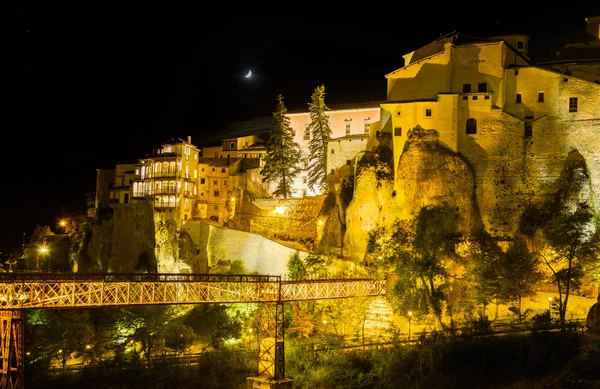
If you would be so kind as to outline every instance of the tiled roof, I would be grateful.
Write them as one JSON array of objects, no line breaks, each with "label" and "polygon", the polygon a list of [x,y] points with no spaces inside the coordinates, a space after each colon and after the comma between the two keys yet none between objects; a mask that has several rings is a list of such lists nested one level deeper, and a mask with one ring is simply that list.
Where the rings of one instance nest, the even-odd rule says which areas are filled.
[{"label": "tiled roof", "polygon": [[180,138],[170,138],[170,139],[166,141],[161,143],[162,145],[177,144],[183,143],[186,142],[186,143],[188,142]]}]

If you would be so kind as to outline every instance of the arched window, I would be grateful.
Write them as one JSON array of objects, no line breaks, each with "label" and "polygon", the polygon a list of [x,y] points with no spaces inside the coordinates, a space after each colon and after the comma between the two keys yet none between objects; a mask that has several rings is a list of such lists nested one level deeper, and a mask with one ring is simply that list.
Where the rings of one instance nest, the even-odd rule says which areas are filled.
[{"label": "arched window", "polygon": [[469,118],[466,123],[466,134],[476,134],[477,132],[477,123],[475,119],[473,118]]}]

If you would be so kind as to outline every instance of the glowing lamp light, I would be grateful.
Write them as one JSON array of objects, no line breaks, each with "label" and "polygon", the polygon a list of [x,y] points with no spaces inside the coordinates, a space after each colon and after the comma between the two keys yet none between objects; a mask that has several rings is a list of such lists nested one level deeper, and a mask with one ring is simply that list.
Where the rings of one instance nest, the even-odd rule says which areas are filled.
[{"label": "glowing lamp light", "polygon": [[275,214],[279,214],[280,215],[284,213],[285,209],[283,206],[277,206],[274,211]]},{"label": "glowing lamp light", "polygon": [[65,220],[61,220],[59,223],[60,226],[62,227],[66,226],[66,222]]},{"label": "glowing lamp light", "polygon": [[47,253],[49,251],[48,248],[44,247],[42,247],[39,249],[40,253]]},{"label": "glowing lamp light", "polygon": [[408,316],[411,317],[412,317],[413,314],[412,311],[408,311]]}]

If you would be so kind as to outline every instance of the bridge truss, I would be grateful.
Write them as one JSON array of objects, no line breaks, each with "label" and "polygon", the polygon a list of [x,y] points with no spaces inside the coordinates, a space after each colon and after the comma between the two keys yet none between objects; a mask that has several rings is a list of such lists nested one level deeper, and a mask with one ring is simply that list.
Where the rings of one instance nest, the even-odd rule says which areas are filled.
[{"label": "bridge truss", "polygon": [[2,365],[0,389],[24,389],[23,318],[20,311],[30,309],[77,308],[166,304],[237,303],[261,303],[257,379],[275,383],[290,381],[285,378],[284,351],[283,308],[284,302],[375,296],[385,294],[385,282],[366,278],[287,281],[278,276],[259,275],[176,274],[74,273],[2,273],[0,277],[0,333]]}]

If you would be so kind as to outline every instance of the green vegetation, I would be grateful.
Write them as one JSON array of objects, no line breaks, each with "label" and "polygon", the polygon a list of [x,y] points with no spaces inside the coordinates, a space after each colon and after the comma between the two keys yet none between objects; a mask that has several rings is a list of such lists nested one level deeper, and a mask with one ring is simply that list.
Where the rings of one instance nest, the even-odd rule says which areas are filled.
[{"label": "green vegetation", "polygon": [[287,109],[284,103],[282,95],[278,95],[276,109],[273,113],[273,120],[267,145],[267,150],[265,158],[265,164],[260,173],[263,177],[263,181],[268,183],[275,182],[277,186],[273,193],[274,196],[280,196],[284,198],[290,197],[293,193],[292,187],[294,179],[299,174],[300,170],[299,165],[301,157],[301,152],[298,143],[294,141],[294,135],[287,116]]},{"label": "green vegetation", "polygon": [[321,86],[316,87],[311,97],[311,101],[309,104],[309,109],[311,122],[309,126],[310,134],[309,150],[310,152],[310,160],[308,176],[308,184],[311,189],[320,191],[323,193],[327,192],[327,151],[328,143],[331,137],[332,131],[329,124],[329,119],[325,112],[329,110],[325,102],[325,88],[322,84]]}]

